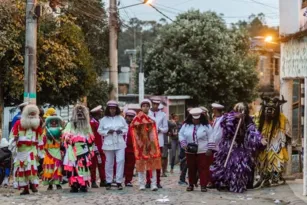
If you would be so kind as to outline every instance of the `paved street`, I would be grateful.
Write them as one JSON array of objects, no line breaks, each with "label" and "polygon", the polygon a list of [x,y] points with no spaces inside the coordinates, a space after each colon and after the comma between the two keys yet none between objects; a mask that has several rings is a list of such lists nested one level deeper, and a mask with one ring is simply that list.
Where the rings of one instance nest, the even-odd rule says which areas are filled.
[{"label": "paved street", "polygon": [[[106,205],[122,205],[120,204],[139,205],[169,204],[190,205],[198,204],[223,205],[231,204],[242,205],[247,205],[285,204],[302,205],[306,203],[296,197],[288,185],[278,187],[259,190],[249,191],[243,194],[230,193],[224,192],[219,192],[215,190],[210,190],[206,193],[202,193],[199,189],[193,192],[186,192],[184,186],[179,186],[177,182],[179,171],[165,178],[162,178],[164,188],[156,192],[148,190],[140,192],[136,186],[132,188],[126,188],[122,191],[113,190],[111,191],[107,191],[103,188],[95,189],[90,189],[88,193],[71,194],[67,185],[64,186],[64,190],[47,192],[45,187],[40,186],[39,193],[26,196],[19,196],[19,191],[11,189],[0,188],[0,204],[11,205],[51,205],[55,204],[60,205],[76,204],[81,205],[89,204]],[[136,180],[133,184],[137,184]]]}]

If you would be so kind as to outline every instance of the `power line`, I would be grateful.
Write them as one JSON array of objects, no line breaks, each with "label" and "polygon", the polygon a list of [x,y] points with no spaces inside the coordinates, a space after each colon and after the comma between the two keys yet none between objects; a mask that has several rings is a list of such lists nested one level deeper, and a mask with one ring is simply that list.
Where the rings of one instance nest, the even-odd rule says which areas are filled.
[{"label": "power line", "polygon": [[173,22],[175,21],[169,17],[157,8],[151,4],[147,4],[150,6],[155,9],[155,10],[166,18]]}]

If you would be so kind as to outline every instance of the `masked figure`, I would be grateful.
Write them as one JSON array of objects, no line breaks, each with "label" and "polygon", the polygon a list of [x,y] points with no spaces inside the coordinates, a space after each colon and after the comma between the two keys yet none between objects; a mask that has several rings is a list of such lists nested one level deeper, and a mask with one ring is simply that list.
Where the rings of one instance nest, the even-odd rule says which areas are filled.
[{"label": "masked figure", "polygon": [[288,120],[281,112],[280,106],[287,102],[284,98],[280,99],[276,97],[274,98],[264,97],[262,94],[262,106],[260,112],[255,115],[255,122],[259,130],[267,142],[266,149],[259,154],[258,160],[258,164],[257,168],[260,175],[260,180],[254,187],[264,186],[268,186],[285,182],[282,176],[282,172],[284,171],[284,166],[289,158],[288,153],[286,148],[287,138],[290,139],[290,135],[289,134],[290,128]]},{"label": "masked figure", "polygon": [[68,172],[67,173],[69,179],[69,183],[71,187],[71,192],[78,192],[80,188],[80,192],[87,192],[87,186],[90,185],[91,179],[90,171],[91,159],[94,153],[93,152],[94,135],[93,135],[89,119],[89,113],[86,107],[81,105],[76,105],[73,110],[71,122],[69,122],[63,132],[64,145],[66,149],[66,151],[63,162],[64,166],[64,170]]}]

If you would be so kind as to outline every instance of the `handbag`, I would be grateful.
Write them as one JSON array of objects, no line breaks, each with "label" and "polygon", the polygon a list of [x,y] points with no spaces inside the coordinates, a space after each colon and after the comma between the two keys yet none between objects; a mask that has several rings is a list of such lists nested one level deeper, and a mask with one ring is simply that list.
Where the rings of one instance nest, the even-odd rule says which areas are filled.
[{"label": "handbag", "polygon": [[186,152],[194,154],[197,154],[198,150],[198,144],[194,143],[188,143],[187,145]]}]

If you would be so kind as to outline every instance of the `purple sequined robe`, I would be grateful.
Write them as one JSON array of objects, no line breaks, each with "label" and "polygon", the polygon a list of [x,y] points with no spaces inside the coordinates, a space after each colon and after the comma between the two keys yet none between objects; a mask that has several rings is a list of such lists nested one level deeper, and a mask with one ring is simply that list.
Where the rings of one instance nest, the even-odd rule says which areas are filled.
[{"label": "purple sequined robe", "polygon": [[239,121],[239,119],[235,117],[236,112],[231,112],[224,115],[224,118],[221,123],[221,127],[223,128],[223,136],[221,141],[219,144],[219,151],[215,155],[215,159],[213,164],[211,167],[212,177],[215,184],[217,188],[226,187],[232,192],[237,192],[241,193],[247,190],[247,185],[249,181],[253,178],[253,170],[255,163],[256,156],[259,150],[263,148],[261,141],[262,137],[251,118],[247,117],[241,125],[241,129],[239,131],[226,167],[223,166],[225,162]]}]

